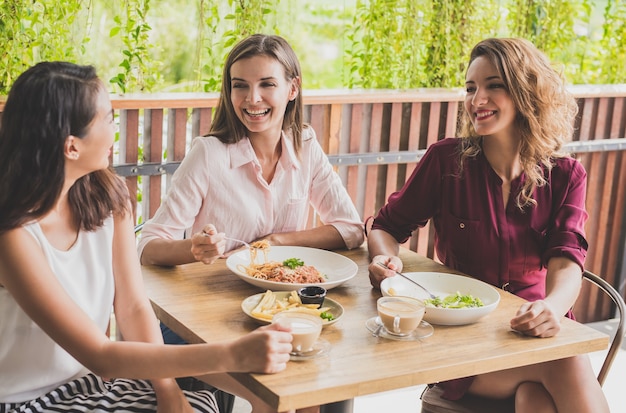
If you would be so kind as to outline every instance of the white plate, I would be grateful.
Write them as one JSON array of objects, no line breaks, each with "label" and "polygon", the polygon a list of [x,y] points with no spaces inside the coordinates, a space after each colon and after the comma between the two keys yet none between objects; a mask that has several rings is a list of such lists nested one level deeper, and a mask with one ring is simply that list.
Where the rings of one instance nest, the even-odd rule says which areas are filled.
[{"label": "white plate", "polygon": [[[252,310],[257,306],[262,297],[266,293],[260,293],[248,297],[242,301],[241,307],[245,314],[257,321],[264,324],[268,324],[269,321],[256,317],[251,314]],[[329,325],[334,323],[340,319],[344,312],[343,307],[336,301],[326,297],[322,306],[330,308],[327,311],[333,315],[333,320],[323,320],[323,326]],[[277,299],[281,300],[289,296],[292,292],[282,291],[277,292],[273,292]]]},{"label": "white plate", "polygon": [[[441,325],[461,325],[475,322],[496,308],[500,299],[498,291],[492,286],[474,278],[452,274],[433,272],[407,272],[406,275],[428,289],[432,294],[442,297],[460,292],[463,296],[469,294],[482,300],[484,307],[463,308],[459,309],[449,308],[437,308],[427,306],[424,319],[430,323]],[[388,289],[393,288],[395,294],[423,299],[429,298],[420,288],[399,276],[384,279],[381,284],[381,291],[383,295],[391,295]]]},{"label": "white plate", "polygon": [[[333,288],[351,279],[356,275],[358,268],[357,264],[348,258],[330,251],[306,247],[288,246],[272,246],[267,255],[268,261],[283,261],[290,258],[297,258],[303,261],[305,265],[313,266],[328,278],[326,282],[313,284],[329,289]],[[239,266],[248,266],[250,262],[250,253],[248,249],[244,249],[229,256],[226,262],[228,268],[246,282],[266,290],[279,291],[288,291],[295,290],[312,284],[287,283],[264,280],[252,277],[240,270]],[[257,263],[264,259],[260,251],[257,256]]]}]

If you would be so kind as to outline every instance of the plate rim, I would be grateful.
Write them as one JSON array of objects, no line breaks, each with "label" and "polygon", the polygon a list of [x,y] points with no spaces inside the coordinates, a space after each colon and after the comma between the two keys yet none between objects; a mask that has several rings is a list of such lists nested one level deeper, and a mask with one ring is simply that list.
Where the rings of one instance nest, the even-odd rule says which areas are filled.
[{"label": "plate rim", "polygon": [[[340,310],[340,314],[332,320],[323,320],[322,326],[324,327],[336,323],[343,315],[345,311],[344,307],[340,303],[333,299],[325,296],[324,304],[328,301],[333,303],[334,307]],[[248,311],[244,307],[245,302],[252,299],[256,297],[260,300],[262,295],[266,293],[256,293],[258,294],[253,294],[243,299],[241,303],[241,308],[244,313],[249,317],[257,322],[265,324],[270,324],[270,321],[265,320],[255,317]],[[273,294],[285,295],[286,296],[290,294],[290,291],[272,291]]]},{"label": "plate rim", "polygon": [[356,276],[358,272],[358,265],[351,259],[334,251],[317,248],[301,246],[271,246],[270,253],[272,249],[296,249],[325,254],[330,254],[341,260],[345,261],[346,265],[351,267],[351,274],[336,280],[330,280],[320,283],[288,283],[257,279],[241,272],[232,263],[235,257],[248,251],[244,249],[229,256],[226,260],[226,265],[228,269],[244,281],[259,288],[268,289],[275,291],[289,291],[311,285],[322,286],[328,290],[338,286],[350,280]]}]

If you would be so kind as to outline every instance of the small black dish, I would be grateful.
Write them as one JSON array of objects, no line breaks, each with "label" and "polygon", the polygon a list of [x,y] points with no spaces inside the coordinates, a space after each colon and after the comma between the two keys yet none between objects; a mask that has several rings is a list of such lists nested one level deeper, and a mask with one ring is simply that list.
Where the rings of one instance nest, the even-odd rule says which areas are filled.
[{"label": "small black dish", "polygon": [[327,292],[325,288],[318,286],[308,286],[302,288],[298,290],[298,294],[302,303],[305,304],[317,304],[319,309],[322,306]]}]

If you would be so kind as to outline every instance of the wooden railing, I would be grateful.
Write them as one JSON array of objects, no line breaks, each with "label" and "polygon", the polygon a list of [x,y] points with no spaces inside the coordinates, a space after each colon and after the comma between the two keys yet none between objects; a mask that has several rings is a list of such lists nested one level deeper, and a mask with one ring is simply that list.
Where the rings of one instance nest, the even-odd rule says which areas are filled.
[{"label": "wooden railing", "polygon": [[[312,125],[322,146],[335,166],[362,218],[375,214],[390,194],[401,187],[427,147],[438,140],[455,135],[458,116],[464,94],[460,89],[425,89],[406,91],[305,91],[305,120]],[[586,264],[588,269],[601,275],[624,293],[626,276],[626,85],[608,86],[572,86],[571,90],[578,100],[580,109],[576,124],[576,133],[568,148],[583,164],[588,172],[587,207],[590,215],[586,230],[590,246]],[[185,155],[193,137],[208,133],[213,109],[219,97],[215,94],[148,94],[144,95],[112,96],[113,107],[120,113],[120,138],[113,162],[118,172],[126,178],[131,192],[139,195],[138,221],[146,220],[154,214],[167,190],[171,175]],[[601,300],[585,289],[578,300],[576,311],[582,322],[605,318],[611,315],[610,302]],[[406,246],[430,257],[434,257],[432,229],[428,226],[414,234]],[[310,225],[316,225],[315,215],[311,213]]]}]

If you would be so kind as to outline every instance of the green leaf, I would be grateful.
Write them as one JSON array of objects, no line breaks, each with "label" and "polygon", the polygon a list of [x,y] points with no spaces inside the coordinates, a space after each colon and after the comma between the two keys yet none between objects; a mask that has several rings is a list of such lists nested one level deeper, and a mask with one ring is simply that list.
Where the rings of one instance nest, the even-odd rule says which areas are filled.
[{"label": "green leaf", "polygon": [[305,263],[301,260],[297,258],[290,258],[283,261],[283,265],[292,269],[303,266],[304,264]]}]

